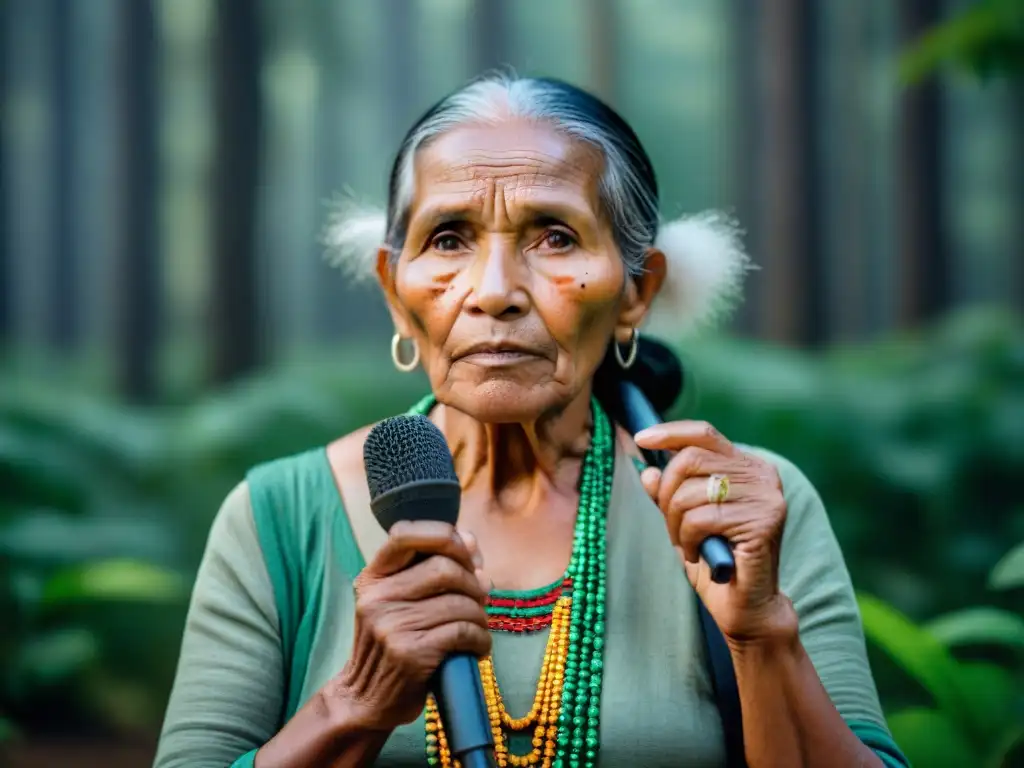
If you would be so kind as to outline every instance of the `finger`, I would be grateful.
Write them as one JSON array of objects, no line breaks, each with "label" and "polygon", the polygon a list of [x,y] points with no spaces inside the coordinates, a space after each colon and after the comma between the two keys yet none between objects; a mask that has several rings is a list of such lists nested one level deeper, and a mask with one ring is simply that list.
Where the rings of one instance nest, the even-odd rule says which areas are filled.
[{"label": "finger", "polygon": [[488,588],[488,581],[484,569],[484,562],[481,550],[475,536],[471,531],[459,531],[470,553],[473,560],[474,568],[474,573],[486,595]]},{"label": "finger", "polygon": [[483,558],[477,541],[475,536],[471,531],[465,530],[459,530],[458,532],[467,548],[471,556],[474,568],[483,568]]},{"label": "finger", "polygon": [[739,457],[731,457],[697,446],[686,446],[670,460],[663,473],[658,495],[656,501],[663,510],[667,509],[670,501],[684,482],[690,478],[703,476],[705,478],[715,473],[728,475],[730,479],[739,474],[737,463]]},{"label": "finger", "polygon": [[757,522],[756,509],[746,504],[706,504],[689,510],[682,516],[677,528],[678,543],[683,549],[685,558],[688,562],[695,563],[699,561],[700,555],[699,549],[704,540],[711,536],[718,535],[730,540],[737,537],[745,526]]},{"label": "finger", "polygon": [[489,631],[475,623],[466,621],[457,621],[440,625],[426,632],[423,637],[424,644],[437,649],[444,655],[461,652],[473,654],[478,657],[483,657],[490,653],[491,647],[491,636]]},{"label": "finger", "polygon": [[739,450],[709,423],[700,421],[681,420],[660,424],[641,431],[634,436],[634,441],[639,447],[650,450],[678,450],[691,445],[703,448],[726,455],[735,455]]},{"label": "finger", "polygon": [[412,631],[427,631],[447,623],[458,622],[469,622],[487,630],[487,614],[479,603],[462,594],[443,594],[422,600],[391,604],[388,611],[382,613],[376,621],[375,629],[379,636],[386,638],[393,633]]},{"label": "finger", "polygon": [[739,482],[733,481],[731,476],[727,476],[729,480],[728,494],[726,500],[719,502],[712,501],[708,496],[710,476],[687,478],[678,485],[674,493],[664,503],[659,499],[659,505],[667,514],[679,516],[694,508],[715,503],[730,504],[744,502],[758,497],[764,491],[758,487],[747,482]]},{"label": "finger", "polygon": [[387,540],[377,553],[368,568],[376,576],[386,576],[404,569],[419,557],[426,555],[442,555],[456,561],[472,572],[474,568],[472,557],[462,538],[452,525],[437,521],[418,520],[420,521],[398,521],[391,529]]},{"label": "finger", "polygon": [[641,483],[649,496],[657,503],[658,493],[662,477],[662,471],[656,467],[648,467],[643,470],[640,476]]},{"label": "finger", "polygon": [[481,604],[486,600],[487,591],[475,571],[467,569],[464,564],[442,555],[434,555],[382,580],[379,585],[378,600],[411,601],[423,600],[438,595],[452,593],[462,594]]}]

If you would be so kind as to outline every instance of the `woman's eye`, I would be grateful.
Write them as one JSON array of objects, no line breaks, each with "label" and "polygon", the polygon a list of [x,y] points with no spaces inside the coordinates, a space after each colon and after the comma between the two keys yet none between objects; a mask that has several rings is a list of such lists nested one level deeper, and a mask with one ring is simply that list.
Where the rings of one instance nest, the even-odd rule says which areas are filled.
[{"label": "woman's eye", "polygon": [[440,251],[456,251],[461,249],[462,245],[461,241],[458,236],[452,233],[441,233],[434,238],[431,244],[434,249]]},{"label": "woman's eye", "polygon": [[551,230],[545,234],[543,244],[548,248],[552,250],[562,251],[572,247],[575,243],[574,238],[566,232],[559,230]]}]

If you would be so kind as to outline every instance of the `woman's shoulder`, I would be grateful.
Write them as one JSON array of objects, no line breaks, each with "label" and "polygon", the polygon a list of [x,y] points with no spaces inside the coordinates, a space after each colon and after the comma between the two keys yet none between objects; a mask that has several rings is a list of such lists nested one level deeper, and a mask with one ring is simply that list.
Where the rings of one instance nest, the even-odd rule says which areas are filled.
[{"label": "woman's shoulder", "polygon": [[795,486],[811,486],[811,482],[798,465],[787,457],[775,451],[762,446],[738,443],[735,445],[742,451],[762,459],[773,465],[778,473],[787,493]]},{"label": "woman's shoulder", "polygon": [[256,503],[256,498],[268,495],[277,497],[277,502],[286,501],[282,495],[294,497],[294,501],[300,501],[310,491],[318,495],[332,488],[338,491],[342,486],[342,482],[364,474],[362,452],[362,446],[373,425],[368,425],[341,436],[324,445],[319,445],[290,454],[269,459],[253,466],[247,471],[244,479],[232,493],[249,494]]},{"label": "woman's shoulder", "polygon": [[363,457],[363,448],[366,438],[376,424],[369,424],[340,437],[327,444],[325,451],[329,465],[340,487],[342,482],[346,482],[352,478],[365,478],[365,469]]}]

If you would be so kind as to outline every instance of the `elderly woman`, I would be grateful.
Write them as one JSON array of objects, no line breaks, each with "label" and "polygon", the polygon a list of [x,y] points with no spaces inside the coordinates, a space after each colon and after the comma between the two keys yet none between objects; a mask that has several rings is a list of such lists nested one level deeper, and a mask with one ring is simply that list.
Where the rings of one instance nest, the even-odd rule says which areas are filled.
[{"label": "elderly woman", "polygon": [[[478,655],[500,765],[611,766],[905,766],[888,734],[870,672],[851,581],[819,495],[795,466],[763,449],[739,446],[707,424],[677,420],[630,435],[623,427],[613,385],[629,371],[650,394],[659,382],[636,374],[640,328],[678,332],[715,314],[736,289],[747,263],[731,229],[713,216],[660,224],[655,173],[636,135],[618,114],[589,94],[556,80],[488,76],[445,98],[412,127],[393,162],[386,217],[348,209],[335,221],[332,238],[349,266],[376,275],[396,329],[390,352],[400,372],[423,366],[432,392],[414,408],[441,429],[451,449],[463,496],[457,530],[437,522],[398,523],[387,535],[373,519],[362,458],[367,427],[321,448],[257,468],[229,495],[215,520],[197,579],[156,764],[161,768],[451,765],[452,759],[427,685],[447,653]],[[742,714],[740,751],[727,757],[727,724],[716,700],[699,611],[701,601],[725,642]],[[736,575],[725,585],[710,580],[699,543],[718,534],[732,544]],[[673,457],[663,470],[641,466],[639,449],[669,451]]]}]

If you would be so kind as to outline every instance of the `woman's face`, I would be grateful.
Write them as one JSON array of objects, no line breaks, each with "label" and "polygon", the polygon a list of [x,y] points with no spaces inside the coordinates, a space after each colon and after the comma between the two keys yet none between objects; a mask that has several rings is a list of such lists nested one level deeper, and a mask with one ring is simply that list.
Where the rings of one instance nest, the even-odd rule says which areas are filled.
[{"label": "woman's face", "polygon": [[377,269],[398,332],[418,344],[422,361],[437,399],[486,423],[527,422],[561,409],[590,391],[590,381],[613,335],[626,344],[658,287],[663,269],[655,269],[639,285],[627,276],[609,224],[599,206],[598,185],[604,162],[597,151],[544,125],[517,120],[497,125],[459,128],[440,137],[419,152],[415,162],[415,187],[405,245],[396,263],[382,250]]}]

